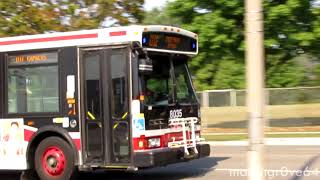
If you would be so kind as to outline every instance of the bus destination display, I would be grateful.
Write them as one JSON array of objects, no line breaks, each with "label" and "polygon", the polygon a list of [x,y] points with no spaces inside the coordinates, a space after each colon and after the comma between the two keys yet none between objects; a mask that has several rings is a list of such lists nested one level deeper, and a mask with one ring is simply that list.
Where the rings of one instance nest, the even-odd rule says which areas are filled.
[{"label": "bus destination display", "polygon": [[56,63],[58,58],[57,53],[40,53],[36,54],[23,54],[15,56],[9,56],[9,65],[24,65],[41,64]]},{"label": "bus destination display", "polygon": [[160,49],[177,51],[190,52],[196,52],[197,50],[197,44],[196,40],[190,37],[185,36],[181,35],[168,33],[154,32],[146,32],[144,33],[143,34],[142,43],[143,47],[147,48]]}]

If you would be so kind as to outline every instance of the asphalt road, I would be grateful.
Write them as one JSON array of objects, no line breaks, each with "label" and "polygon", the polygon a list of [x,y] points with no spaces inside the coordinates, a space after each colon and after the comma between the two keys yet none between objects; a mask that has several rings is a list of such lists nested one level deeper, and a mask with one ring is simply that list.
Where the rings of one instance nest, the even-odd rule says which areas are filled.
[{"label": "asphalt road", "polygon": [[[165,167],[135,172],[115,172],[103,173],[99,172],[95,173],[89,173],[81,174],[80,180],[94,179],[95,180],[105,179],[112,180],[139,180],[143,179],[158,180],[175,180],[184,179],[207,180],[217,179],[230,180],[234,179],[239,180],[246,179],[246,159],[247,147],[243,146],[218,146],[212,148],[212,153],[210,157],[185,163],[182,163]],[[265,174],[266,179],[285,180],[316,180],[320,179],[320,156],[319,154],[320,146],[268,146],[266,149],[265,164]],[[1,173],[0,175],[0,180],[19,180],[19,173]]]}]

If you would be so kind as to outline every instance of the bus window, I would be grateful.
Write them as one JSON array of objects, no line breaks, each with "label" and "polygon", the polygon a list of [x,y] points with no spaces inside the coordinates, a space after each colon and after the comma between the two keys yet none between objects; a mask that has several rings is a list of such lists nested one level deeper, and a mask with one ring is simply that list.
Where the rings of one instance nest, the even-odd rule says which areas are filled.
[{"label": "bus window", "polygon": [[172,83],[173,85],[172,79],[170,75],[170,64],[169,60],[163,59],[160,61],[153,61],[153,71],[151,74],[143,76],[145,83],[145,89],[143,93],[145,95],[145,99],[144,103],[147,105],[156,106],[164,106],[170,104],[172,100],[172,87],[173,89]]},{"label": "bus window", "polygon": [[88,146],[87,145],[88,151],[88,157],[95,159],[100,159],[103,154],[103,122],[101,107],[101,101],[103,97],[100,88],[101,79],[100,74],[100,61],[101,55],[99,51],[88,52],[84,55],[85,85],[85,91],[86,113],[87,117],[85,122],[86,126]]},{"label": "bus window", "polygon": [[113,132],[113,140],[112,138],[113,146],[113,153],[112,162],[129,162],[129,136],[128,131],[129,133],[128,127],[129,129],[128,120],[129,115],[128,108],[128,101],[127,74],[126,55],[126,49],[114,49],[112,54],[110,59],[111,59],[110,65],[112,83],[111,90],[112,88],[111,99],[112,126]]},{"label": "bus window", "polygon": [[112,111],[112,116],[115,118],[121,118],[125,112],[126,113],[128,111],[127,102],[128,94],[127,96],[126,77],[126,73],[125,56],[127,54],[116,54],[111,56],[111,65],[112,85]]},{"label": "bus window", "polygon": [[189,76],[187,65],[185,62],[181,62],[175,61],[174,63],[174,67],[176,83],[177,102],[182,103],[195,103],[197,102],[195,94],[193,89],[191,80]]},{"label": "bus window", "polygon": [[58,57],[57,53],[42,53],[38,54],[31,54],[15,56],[10,56],[8,66],[8,87],[7,91],[8,93],[8,113],[28,113],[51,112],[59,112],[59,97],[58,64]]},{"label": "bus window", "polygon": [[92,119],[101,119],[101,112],[100,85],[100,69],[99,58],[100,58],[99,54],[91,54],[85,57],[85,59],[86,75],[85,73],[86,81],[86,88],[87,106],[89,113],[95,118],[89,117]]}]

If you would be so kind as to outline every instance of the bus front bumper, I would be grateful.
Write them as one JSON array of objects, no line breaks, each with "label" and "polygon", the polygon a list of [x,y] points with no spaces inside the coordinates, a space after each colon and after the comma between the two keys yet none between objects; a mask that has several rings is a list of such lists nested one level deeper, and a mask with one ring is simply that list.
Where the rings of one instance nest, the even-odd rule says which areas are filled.
[{"label": "bus front bumper", "polygon": [[185,157],[184,154],[184,149],[183,147],[179,148],[169,148],[155,149],[146,151],[136,152],[134,154],[134,166],[140,168],[148,168],[152,167],[163,166],[176,163],[183,162],[187,161],[201,158],[206,157],[210,155],[210,145],[208,144],[198,144],[197,146],[198,154],[197,154],[193,156]]}]

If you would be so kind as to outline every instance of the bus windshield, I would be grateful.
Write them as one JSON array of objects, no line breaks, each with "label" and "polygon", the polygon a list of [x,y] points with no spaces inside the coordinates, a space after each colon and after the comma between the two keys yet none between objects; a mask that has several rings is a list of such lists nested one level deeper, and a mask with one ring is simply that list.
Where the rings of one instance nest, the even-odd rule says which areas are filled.
[{"label": "bus windshield", "polygon": [[187,60],[175,59],[169,60],[169,57],[152,57],[153,63],[153,73],[146,75],[142,75],[143,93],[145,97],[144,104],[150,106],[167,106],[173,103],[186,104],[190,104],[197,103],[195,93],[193,88],[188,70],[187,64]]}]

